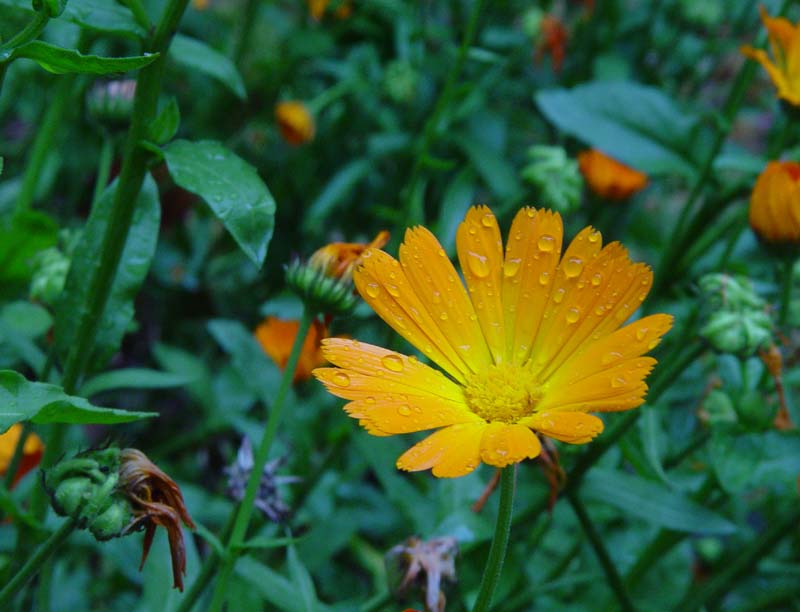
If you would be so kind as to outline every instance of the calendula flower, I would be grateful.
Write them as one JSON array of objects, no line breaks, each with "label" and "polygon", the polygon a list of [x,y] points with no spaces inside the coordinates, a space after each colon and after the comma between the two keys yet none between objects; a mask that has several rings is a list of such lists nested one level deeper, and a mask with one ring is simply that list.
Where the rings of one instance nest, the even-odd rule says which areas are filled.
[{"label": "calendula flower", "polygon": [[800,27],[794,25],[787,19],[780,17],[770,17],[763,6],[759,6],[761,18],[767,31],[772,55],[772,60],[765,50],[754,48],[750,46],[743,46],[740,51],[749,58],[758,61],[764,68],[777,89],[778,97],[794,105],[800,105]]},{"label": "calendula flower", "polygon": [[275,116],[280,132],[286,142],[292,145],[300,145],[313,139],[315,132],[315,122],[313,116],[304,103],[297,101],[285,101],[277,104],[275,108]]},{"label": "calendula flower", "polygon": [[353,271],[365,251],[369,248],[379,249],[386,245],[390,236],[388,231],[383,230],[378,233],[371,243],[347,243],[341,242],[331,243],[317,250],[309,259],[309,265],[323,272],[328,276],[350,282]]},{"label": "calendula flower", "polygon": [[[323,17],[331,2],[330,0],[307,0],[308,7],[310,15],[314,21],[320,21]],[[348,0],[340,0],[335,6],[333,13],[337,19],[346,19],[352,14],[352,3]]]},{"label": "calendula flower", "polygon": [[[21,460],[12,481],[12,486],[16,484],[24,475],[37,466],[43,456],[44,446],[40,438],[34,433],[30,433],[27,437],[23,447]],[[19,422],[9,428],[6,432],[0,435],[0,477],[5,475],[13,458],[23,427]]]},{"label": "calendula flower", "polygon": [[608,156],[599,150],[591,149],[578,154],[579,168],[591,190],[601,197],[612,200],[625,200],[644,188],[648,183],[647,175],[632,168]]},{"label": "calendula flower", "polygon": [[632,409],[643,403],[647,387],[644,381],[656,362],[643,354],[656,346],[673,321],[669,315],[651,315],[618,330],[646,297],[653,279],[649,266],[631,263],[625,248],[616,242],[603,247],[600,233],[589,226],[580,232],[561,257],[562,223],[559,214],[531,208],[520,209],[513,222],[505,254],[497,221],[487,206],[470,208],[457,233],[457,250],[467,289],[436,238],[424,227],[408,229],[397,260],[380,250],[366,250],[353,278],[360,294],[387,323],[444,371],[423,364],[418,358],[353,340],[332,338],[323,342],[323,354],[336,368],[319,368],[313,373],[335,395],[351,401],[344,409],[373,435],[383,436],[438,429],[398,458],[399,469],[414,471],[432,468],[434,476],[455,477],[470,473],[481,461],[499,468],[537,456],[542,448],[536,433],[573,444],[587,443],[603,430],[603,421],[589,413]]},{"label": "calendula flower", "polygon": [[762,239],[770,243],[800,243],[800,163],[789,161],[773,161],[768,163],[756,181],[751,197],[749,211],[749,222],[754,232]]},{"label": "calendula flower", "polygon": [[[254,333],[256,339],[270,358],[283,370],[287,365],[295,338],[299,329],[299,320],[282,320],[272,316],[267,316],[257,327]],[[327,362],[321,351],[321,340],[328,337],[328,331],[325,325],[318,320],[314,320],[305,339],[293,378],[294,383],[310,379],[313,369]]]}]

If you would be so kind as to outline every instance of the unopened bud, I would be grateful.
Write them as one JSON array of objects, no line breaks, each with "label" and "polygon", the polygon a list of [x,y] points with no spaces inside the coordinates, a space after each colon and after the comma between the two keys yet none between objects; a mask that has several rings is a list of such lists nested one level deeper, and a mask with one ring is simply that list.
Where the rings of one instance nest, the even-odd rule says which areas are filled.
[{"label": "unopened bud", "polygon": [[737,354],[741,356],[750,356],[772,343],[772,322],[765,311],[735,312],[722,310],[712,314],[708,322],[700,331],[700,335],[710,342],[713,348],[721,352]]},{"label": "unopened bud", "polygon": [[59,249],[52,247],[39,252],[32,261],[33,267],[33,273],[29,291],[31,299],[38,300],[49,305],[53,305],[62,292],[70,266],[70,259],[63,254]]},{"label": "unopened bud", "polygon": [[400,103],[406,103],[412,101],[415,97],[419,80],[419,74],[408,62],[400,60],[396,60],[389,63],[386,69],[384,80],[384,88],[386,92],[393,101]]},{"label": "unopened bud", "polygon": [[528,153],[529,162],[522,171],[522,177],[533,185],[539,192],[540,199],[553,209],[563,214],[571,213],[579,207],[583,188],[583,180],[576,160],[569,158],[564,148],[553,146],[537,145],[529,148]]},{"label": "unopened bud", "polygon": [[121,80],[95,83],[87,96],[87,110],[91,118],[108,129],[118,130],[126,127],[132,114],[136,89],[136,80]]}]

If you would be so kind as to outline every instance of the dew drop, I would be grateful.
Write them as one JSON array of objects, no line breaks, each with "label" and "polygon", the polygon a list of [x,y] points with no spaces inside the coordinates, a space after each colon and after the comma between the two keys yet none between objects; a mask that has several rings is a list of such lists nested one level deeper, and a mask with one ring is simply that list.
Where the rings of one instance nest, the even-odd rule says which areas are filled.
[{"label": "dew drop", "polygon": [[575,323],[579,319],[580,315],[580,310],[576,307],[570,307],[566,313],[566,319],[568,323]]},{"label": "dew drop", "polygon": [[439,316],[440,320],[444,321],[448,320],[448,316],[446,312],[442,312]]},{"label": "dew drop", "polygon": [[483,278],[487,277],[489,274],[489,267],[486,257],[470,251],[468,254],[468,265],[471,271],[476,277]]},{"label": "dew drop", "polygon": [[648,350],[650,350],[654,348],[659,344],[659,340],[657,339],[653,339],[648,345]]},{"label": "dew drop", "polygon": [[596,273],[591,277],[591,282],[593,286],[598,286],[601,284],[602,280],[602,276],[600,273]]},{"label": "dew drop", "polygon": [[595,315],[599,316],[603,316],[606,312],[605,306],[601,305],[594,309],[594,311]]},{"label": "dew drop", "polygon": [[384,356],[381,360],[382,364],[389,370],[395,372],[399,372],[403,371],[404,367],[402,359],[399,355],[389,354],[391,355]]},{"label": "dew drop", "polygon": [[369,297],[373,298],[377,298],[380,292],[379,286],[375,283],[369,283],[366,287],[366,292]]},{"label": "dew drop", "polygon": [[468,231],[470,235],[475,235],[477,232],[477,230],[475,226],[473,225],[471,225]]},{"label": "dew drop", "polygon": [[583,261],[581,258],[573,256],[568,259],[564,264],[564,273],[567,278],[573,278],[579,275],[583,267]]},{"label": "dew drop", "polygon": [[441,303],[442,299],[441,297],[441,293],[437,291],[435,291],[432,296],[432,303],[437,304]]},{"label": "dew drop", "polygon": [[516,275],[519,270],[521,262],[521,258],[518,258],[505,260],[503,268],[504,276],[510,278]]},{"label": "dew drop", "polygon": [[635,335],[638,341],[642,341],[646,336],[648,331],[647,328],[643,327],[637,330]]},{"label": "dew drop", "polygon": [[612,351],[604,355],[601,359],[601,365],[609,365],[614,362],[619,360],[622,358],[622,354],[616,351]]},{"label": "dew drop", "polygon": [[346,373],[342,372],[337,372],[333,377],[333,382],[339,386],[346,387],[350,385],[350,377]]},{"label": "dew drop", "polygon": [[592,243],[597,243],[600,238],[600,232],[596,230],[591,232],[588,236],[588,241]]},{"label": "dew drop", "polygon": [[538,238],[537,244],[540,250],[546,252],[550,252],[554,250],[555,246],[555,238],[548,234],[544,234]]},{"label": "dew drop", "polygon": [[548,284],[550,279],[550,275],[548,271],[544,271],[540,273],[539,278],[539,283],[544,286]]},{"label": "dew drop", "polygon": [[400,296],[400,292],[399,288],[395,285],[391,284],[387,284],[386,287],[387,292],[394,297],[398,297]]},{"label": "dew drop", "polygon": [[371,396],[370,396],[366,398],[365,401],[368,404],[375,404],[376,402],[375,398]]},{"label": "dew drop", "polygon": [[553,295],[553,301],[557,304],[561,302],[565,294],[565,290],[562,286],[561,288],[557,289]]},{"label": "dew drop", "polygon": [[625,386],[627,382],[625,378],[621,376],[615,376],[611,381],[611,386],[614,388],[619,388]]},{"label": "dew drop", "polygon": [[397,408],[397,410],[398,414],[402,416],[410,416],[412,412],[410,407],[407,405],[402,405]]},{"label": "dew drop", "polygon": [[481,222],[484,227],[489,228],[493,227],[494,223],[494,215],[491,213],[485,213],[482,217]]}]

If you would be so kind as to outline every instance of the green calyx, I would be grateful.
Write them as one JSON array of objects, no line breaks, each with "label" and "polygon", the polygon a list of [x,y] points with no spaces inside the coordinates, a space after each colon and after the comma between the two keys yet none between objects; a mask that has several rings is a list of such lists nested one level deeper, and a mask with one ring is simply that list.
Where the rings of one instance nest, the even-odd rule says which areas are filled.
[{"label": "green calyx", "polygon": [[74,458],[61,461],[47,472],[44,479],[46,489],[51,498],[52,506],[59,515],[72,517],[76,522],[78,527],[89,530],[98,540],[105,540],[122,535],[133,519],[131,508],[125,496],[120,493],[117,487],[119,479],[119,449],[115,448],[87,451]]},{"label": "green calyx", "polygon": [[304,304],[315,312],[322,312],[337,315],[348,314],[357,304],[358,299],[353,290],[352,282],[346,281],[327,275],[319,268],[303,263],[298,260],[291,263],[286,270],[286,281],[288,286],[303,300]]},{"label": "green calyx", "polygon": [[529,148],[528,153],[529,162],[522,170],[522,177],[537,189],[540,200],[555,210],[563,214],[571,213],[579,208],[584,185],[577,161],[569,157],[563,147],[538,145]]}]

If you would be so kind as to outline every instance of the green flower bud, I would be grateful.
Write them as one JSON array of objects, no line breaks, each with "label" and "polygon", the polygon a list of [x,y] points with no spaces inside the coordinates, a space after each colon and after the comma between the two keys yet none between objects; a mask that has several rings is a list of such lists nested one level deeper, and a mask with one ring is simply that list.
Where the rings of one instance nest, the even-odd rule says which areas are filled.
[{"label": "green flower bud", "polygon": [[749,279],[742,276],[734,276],[716,273],[705,275],[699,282],[701,292],[711,309],[716,310],[723,309],[731,311],[760,310],[765,307],[765,302],[756,293]]},{"label": "green flower bud", "polygon": [[51,247],[38,253],[33,260],[33,274],[29,291],[31,299],[38,300],[49,305],[53,305],[62,292],[70,266],[70,259],[55,247]]},{"label": "green flower bud", "polygon": [[703,561],[709,565],[714,565],[721,559],[724,552],[724,547],[719,538],[711,537],[699,538],[695,543],[695,547],[698,555]]},{"label": "green flower bud", "polygon": [[757,390],[750,390],[743,393],[737,400],[736,408],[742,423],[749,428],[757,430],[771,429],[775,415],[775,410],[767,404],[765,400]]},{"label": "green flower bud", "polygon": [[53,506],[58,515],[65,516],[73,516],[81,508],[88,498],[92,496],[96,487],[90,478],[82,477],[71,477],[63,480],[56,487],[52,495]]},{"label": "green flower bud", "polygon": [[91,532],[98,540],[103,541],[116,537],[122,534],[131,523],[134,517],[132,512],[128,503],[111,503],[91,521],[88,526]]},{"label": "green flower bud", "polygon": [[285,276],[287,284],[303,301],[317,312],[322,312],[339,315],[349,313],[357,303],[358,299],[353,290],[352,282],[326,275],[324,271],[317,267],[295,260],[287,267]]},{"label": "green flower bud", "polygon": [[384,89],[389,97],[394,101],[400,103],[407,103],[413,100],[416,94],[419,80],[419,74],[408,62],[401,60],[396,60],[389,63],[386,68],[383,84]]},{"label": "green flower bud", "polygon": [[54,18],[60,16],[66,8],[67,0],[32,0],[32,7],[35,11],[44,13],[47,17]]},{"label": "green flower bud", "polygon": [[567,214],[574,211],[579,207],[583,190],[583,181],[577,161],[568,157],[565,150],[561,147],[537,145],[528,150],[529,163],[522,171],[521,176],[538,190],[540,199],[548,206],[563,214]]},{"label": "green flower bud", "polygon": [[720,310],[711,315],[708,322],[700,331],[700,335],[706,339],[717,351],[737,354],[744,357],[753,355],[760,349],[765,348],[772,343],[772,322],[764,311],[743,312],[743,313]]},{"label": "green flower bud", "polygon": [[133,110],[136,87],[136,80],[122,80],[96,83],[89,92],[87,96],[87,111],[91,118],[108,129],[115,130],[123,129],[127,126]]},{"label": "green flower bud", "polygon": [[718,389],[714,389],[708,394],[703,403],[703,415],[709,424],[728,423],[735,423],[737,420],[737,415],[733,403],[728,394]]}]

